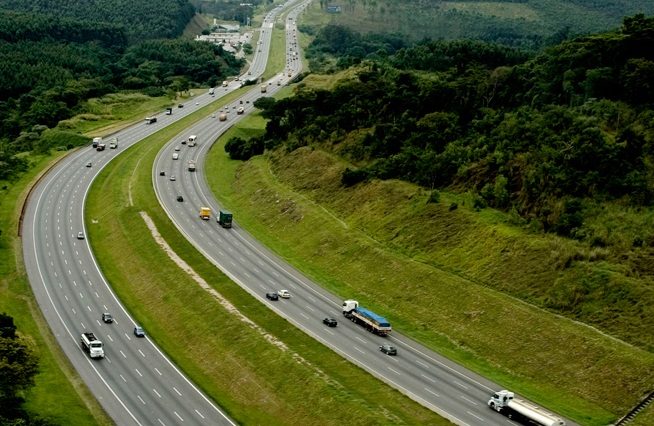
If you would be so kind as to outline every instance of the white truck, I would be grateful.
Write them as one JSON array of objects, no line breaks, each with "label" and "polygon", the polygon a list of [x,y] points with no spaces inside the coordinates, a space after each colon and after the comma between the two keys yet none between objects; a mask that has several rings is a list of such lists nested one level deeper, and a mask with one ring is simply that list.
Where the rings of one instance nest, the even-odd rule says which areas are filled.
[{"label": "white truck", "polygon": [[354,322],[361,325],[369,331],[380,336],[387,336],[392,330],[391,326],[387,319],[369,310],[359,306],[358,302],[354,300],[344,300],[342,307],[342,311],[344,316]]},{"label": "white truck", "polygon": [[188,141],[187,146],[192,147],[194,147],[196,144],[197,136],[195,135],[190,135],[188,139]]},{"label": "white truck", "polygon": [[81,334],[81,345],[82,349],[88,353],[91,358],[104,358],[105,354],[104,355],[103,345],[101,341],[91,332],[87,332]]},{"label": "white truck", "polygon": [[502,390],[494,393],[488,402],[488,406],[493,409],[508,416],[510,418],[516,420],[544,426],[563,426],[566,424],[564,420],[548,412],[543,409],[528,402],[514,397],[514,393],[506,390]]}]

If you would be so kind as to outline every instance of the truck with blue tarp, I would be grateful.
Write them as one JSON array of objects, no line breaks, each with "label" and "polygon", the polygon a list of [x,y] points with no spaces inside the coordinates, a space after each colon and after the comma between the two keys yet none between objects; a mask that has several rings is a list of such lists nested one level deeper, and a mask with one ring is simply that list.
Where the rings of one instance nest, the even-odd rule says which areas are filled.
[{"label": "truck with blue tarp", "polygon": [[361,325],[369,331],[382,336],[388,335],[391,331],[391,326],[387,319],[369,310],[359,306],[358,302],[354,300],[345,300],[342,305],[343,315],[352,321]]}]

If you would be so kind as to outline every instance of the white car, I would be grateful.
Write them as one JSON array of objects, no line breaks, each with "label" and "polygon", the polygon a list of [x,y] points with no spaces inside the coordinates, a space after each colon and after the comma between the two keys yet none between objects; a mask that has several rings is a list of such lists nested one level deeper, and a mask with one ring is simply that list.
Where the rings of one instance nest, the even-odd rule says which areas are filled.
[{"label": "white car", "polygon": [[79,231],[77,235],[77,239],[82,240],[86,239],[85,238],[85,236],[83,232],[81,231]]},{"label": "white car", "polygon": [[279,297],[287,299],[290,298],[290,294],[288,290],[279,290],[278,293]]},{"label": "white car", "polygon": [[180,149],[180,146],[176,146],[174,149],[174,151],[180,151],[181,147]]}]

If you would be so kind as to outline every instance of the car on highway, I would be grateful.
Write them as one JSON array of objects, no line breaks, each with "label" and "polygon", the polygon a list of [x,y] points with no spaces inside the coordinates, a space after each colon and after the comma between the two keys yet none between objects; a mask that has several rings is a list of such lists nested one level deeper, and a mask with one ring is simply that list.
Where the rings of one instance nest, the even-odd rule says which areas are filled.
[{"label": "car on highway", "polygon": [[114,320],[113,319],[112,315],[109,313],[106,312],[102,314],[102,321],[105,323],[113,323]]},{"label": "car on highway", "polygon": [[397,355],[397,349],[393,346],[388,344],[384,344],[380,346],[379,347],[380,351],[387,354],[387,355],[391,355],[393,356]]},{"label": "car on highway", "polygon": [[243,107],[239,107],[237,110],[237,114],[239,114],[239,115],[244,113],[244,109]]},{"label": "car on highway", "polygon": [[91,166],[92,168],[92,162],[87,162],[86,167],[90,168]]},{"label": "car on highway", "polygon": [[325,317],[322,322],[329,327],[336,327],[337,325],[337,320],[333,318]]},{"label": "car on highway", "polygon": [[176,181],[176,177],[173,175],[171,175],[169,179],[171,180],[169,181]]},{"label": "car on highway", "polygon": [[134,335],[137,337],[145,337],[145,332],[143,328],[139,326],[136,326],[134,329]]},{"label": "car on highway", "polygon": [[180,146],[176,146],[174,149],[174,151],[180,151],[181,150]]},{"label": "car on highway", "polygon": [[291,297],[290,294],[291,293],[287,290],[283,289],[284,290],[279,290],[277,293],[279,297],[287,299]]},{"label": "car on highway", "polygon": [[77,235],[77,239],[79,240],[83,240],[85,239],[85,235],[83,231],[79,231]]},{"label": "car on highway", "polygon": [[270,300],[274,301],[278,300],[278,294],[275,292],[268,292],[270,293],[266,293],[266,298]]},{"label": "car on highway", "polygon": [[184,106],[181,102],[179,105],[178,103],[178,108],[183,108]]},{"label": "car on highway", "polygon": [[176,199],[177,199],[178,202],[183,202],[184,200],[183,196],[182,195],[178,195]]},{"label": "car on highway", "polygon": [[166,172],[164,171],[160,171],[159,175],[161,176],[165,176],[166,174]]}]

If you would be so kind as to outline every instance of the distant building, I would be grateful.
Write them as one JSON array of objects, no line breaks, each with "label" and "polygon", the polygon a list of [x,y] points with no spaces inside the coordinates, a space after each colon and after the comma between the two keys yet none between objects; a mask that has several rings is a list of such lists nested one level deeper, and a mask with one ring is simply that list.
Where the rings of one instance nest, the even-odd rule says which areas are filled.
[{"label": "distant building", "polygon": [[240,25],[238,24],[226,24],[222,23],[216,25],[217,30],[221,32],[236,33],[240,31]]},{"label": "distant building", "polygon": [[327,12],[330,13],[341,13],[342,9],[343,8],[339,5],[328,5],[327,8]]}]

